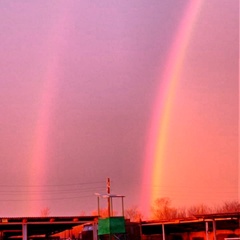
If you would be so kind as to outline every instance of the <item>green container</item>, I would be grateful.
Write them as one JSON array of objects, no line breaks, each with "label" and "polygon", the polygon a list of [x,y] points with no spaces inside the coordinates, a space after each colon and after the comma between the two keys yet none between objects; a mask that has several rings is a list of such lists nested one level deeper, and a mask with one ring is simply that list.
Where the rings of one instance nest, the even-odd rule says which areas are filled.
[{"label": "green container", "polygon": [[125,222],[124,217],[111,217],[109,218],[99,218],[98,221],[98,235],[113,234],[121,233],[125,233]]}]

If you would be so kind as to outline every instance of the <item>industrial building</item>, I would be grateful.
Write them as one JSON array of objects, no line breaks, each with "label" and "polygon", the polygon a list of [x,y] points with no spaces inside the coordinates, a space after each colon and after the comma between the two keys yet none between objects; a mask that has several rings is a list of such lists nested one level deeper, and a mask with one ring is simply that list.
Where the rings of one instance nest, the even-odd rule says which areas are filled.
[{"label": "industrial building", "polygon": [[0,218],[0,240],[12,240],[16,239],[31,240],[49,239],[54,240],[103,240],[107,239],[142,240],[233,240],[240,239],[240,212],[234,212],[236,213],[207,214],[197,215],[192,218],[179,219],[160,221],[131,222],[125,218],[124,223],[124,231],[122,230],[118,234],[119,225],[115,227],[114,223],[119,224],[119,220],[118,217],[112,217],[107,221],[110,223],[109,228],[103,230],[110,234],[99,234],[99,220],[98,216],[79,216],[57,217],[4,217]]},{"label": "industrial building", "polygon": [[197,215],[192,218],[178,219],[166,221],[159,221],[157,222],[153,221],[145,222],[141,223],[142,239],[145,240],[155,240],[159,239],[164,240],[218,240],[231,239],[231,240],[240,238],[240,212],[233,213],[229,213],[207,214]]}]

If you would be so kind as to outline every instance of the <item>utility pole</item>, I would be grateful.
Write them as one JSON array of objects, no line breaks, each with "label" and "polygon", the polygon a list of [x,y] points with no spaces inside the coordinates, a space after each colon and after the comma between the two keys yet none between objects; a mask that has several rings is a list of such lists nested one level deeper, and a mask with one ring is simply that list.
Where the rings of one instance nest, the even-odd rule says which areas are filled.
[{"label": "utility pole", "polygon": [[108,201],[108,217],[110,217],[110,208],[111,210],[110,201],[110,195],[109,197],[110,193],[110,178],[107,178],[107,187]]}]

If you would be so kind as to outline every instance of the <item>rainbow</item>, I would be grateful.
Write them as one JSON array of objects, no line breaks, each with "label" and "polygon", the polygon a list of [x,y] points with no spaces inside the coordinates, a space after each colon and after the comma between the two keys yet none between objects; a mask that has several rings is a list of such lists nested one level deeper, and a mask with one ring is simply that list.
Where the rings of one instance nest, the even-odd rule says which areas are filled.
[{"label": "rainbow", "polygon": [[29,167],[28,165],[29,173],[28,179],[29,185],[33,188],[30,188],[27,200],[29,201],[28,210],[32,215],[40,214],[40,210],[48,206],[42,205],[43,192],[43,187],[47,185],[48,167],[50,161],[49,157],[50,135],[53,124],[53,118],[55,110],[60,76],[61,76],[61,63],[64,46],[66,43],[66,38],[70,14],[66,10],[66,6],[59,5],[57,9],[58,11],[56,19],[51,26],[49,34],[46,38],[44,49],[46,53],[45,58],[41,60],[45,65],[45,70],[41,78],[41,82],[42,84],[40,90],[39,105],[37,110],[37,114],[35,126],[35,130],[33,134],[33,143],[31,153]]},{"label": "rainbow", "polygon": [[146,206],[151,206],[157,198],[161,197],[160,192],[153,188],[160,184],[165,156],[165,152],[168,139],[169,122],[171,118],[171,111],[175,98],[175,94],[178,84],[183,66],[184,60],[191,37],[195,21],[197,18],[203,0],[190,0],[187,5],[175,36],[166,64],[165,70],[162,76],[160,77],[161,81],[161,85],[158,91],[157,97],[154,104],[152,117],[149,130],[149,134],[147,143],[143,178],[142,201],[141,205],[146,211]]}]

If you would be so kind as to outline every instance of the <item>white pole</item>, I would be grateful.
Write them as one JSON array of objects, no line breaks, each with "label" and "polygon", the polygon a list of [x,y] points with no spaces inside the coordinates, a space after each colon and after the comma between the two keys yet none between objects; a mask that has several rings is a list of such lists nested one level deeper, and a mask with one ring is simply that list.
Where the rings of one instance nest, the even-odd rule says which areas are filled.
[{"label": "white pole", "polygon": [[213,240],[217,240],[216,235],[216,222],[214,218],[213,220]]},{"label": "white pole", "polygon": [[165,240],[165,228],[163,223],[162,225],[162,234],[163,240]]},{"label": "white pole", "polygon": [[93,223],[93,240],[98,240],[97,229],[98,224],[97,223],[95,220]]},{"label": "white pole", "polygon": [[22,226],[22,230],[23,240],[27,240],[27,236],[28,238],[27,233],[27,223],[23,223]]},{"label": "white pole", "polygon": [[206,238],[206,240],[209,240],[208,233],[209,230],[208,223],[206,220],[205,224]]}]

